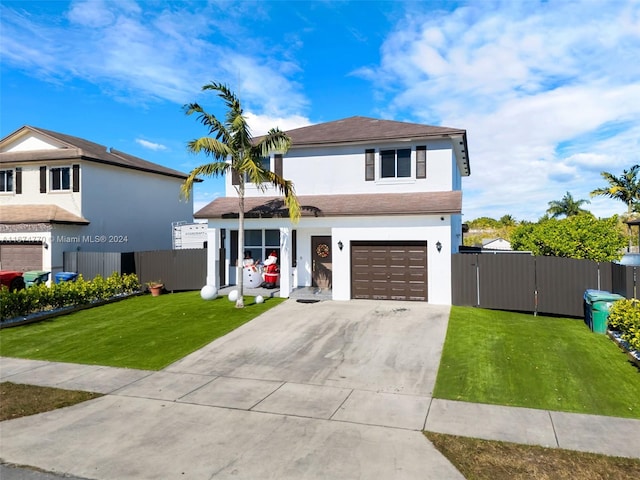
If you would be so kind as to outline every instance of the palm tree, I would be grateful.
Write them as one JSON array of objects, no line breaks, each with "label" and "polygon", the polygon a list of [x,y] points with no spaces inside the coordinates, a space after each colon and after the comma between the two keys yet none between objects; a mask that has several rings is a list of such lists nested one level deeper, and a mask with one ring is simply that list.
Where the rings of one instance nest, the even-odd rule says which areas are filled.
[{"label": "palm tree", "polygon": [[629,170],[623,170],[623,173],[619,178],[608,172],[601,172],[601,176],[610,184],[606,187],[595,189],[589,194],[592,196],[604,196],[623,201],[627,206],[627,214],[631,214],[634,209],[640,202],[640,180],[637,179],[637,174],[640,169],[640,165],[637,164],[632,166]]},{"label": "palm tree", "polygon": [[554,201],[548,202],[549,207],[546,212],[553,218],[563,215],[567,217],[574,216],[583,213],[587,213],[587,211],[579,207],[586,203],[590,203],[589,200],[574,200],[571,194],[567,191],[566,193],[560,201]]},{"label": "palm tree", "polygon": [[296,197],[293,183],[264,168],[259,160],[273,152],[287,153],[292,140],[285,133],[276,128],[269,131],[265,136],[253,139],[239,99],[225,84],[211,83],[202,87],[202,90],[218,91],[218,96],[224,100],[227,110],[224,122],[209,114],[197,103],[184,105],[186,115],[198,114],[198,119],[208,130],[209,135],[190,141],[187,146],[188,150],[193,153],[203,152],[208,156],[213,157],[214,161],[194,168],[181,186],[181,193],[185,198],[189,197],[194,181],[201,176],[217,176],[231,173],[237,177],[238,185],[233,185],[238,194],[239,210],[237,277],[238,295],[236,307],[243,308],[243,277],[242,273],[244,242],[244,206],[245,182],[249,181],[265,191],[267,184],[273,185],[283,195],[291,220],[295,222],[300,218],[300,206]]}]

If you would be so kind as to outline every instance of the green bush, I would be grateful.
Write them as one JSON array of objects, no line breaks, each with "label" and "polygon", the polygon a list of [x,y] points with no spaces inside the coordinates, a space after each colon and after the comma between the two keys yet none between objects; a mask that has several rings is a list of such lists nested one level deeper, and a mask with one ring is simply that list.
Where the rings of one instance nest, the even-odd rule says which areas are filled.
[{"label": "green bush", "polygon": [[98,276],[93,281],[85,281],[80,274],[75,282],[68,281],[54,284],[49,287],[43,284],[33,286],[23,290],[11,292],[5,287],[0,288],[0,321],[12,318],[29,315],[31,313],[72,306],[89,304],[93,302],[112,298],[118,295],[135,293],[140,290],[140,282],[135,274],[128,274],[122,275],[115,273],[106,278]]},{"label": "green bush", "polygon": [[640,301],[633,299],[629,300],[625,299],[614,302],[611,308],[608,319],[609,328],[620,331],[622,339],[626,341],[634,349],[640,351]]}]

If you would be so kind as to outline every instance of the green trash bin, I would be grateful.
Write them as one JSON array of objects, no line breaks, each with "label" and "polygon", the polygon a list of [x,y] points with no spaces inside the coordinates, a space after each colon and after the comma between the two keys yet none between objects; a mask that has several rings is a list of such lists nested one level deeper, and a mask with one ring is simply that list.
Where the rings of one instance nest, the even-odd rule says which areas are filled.
[{"label": "green trash bin", "polygon": [[48,279],[50,272],[46,271],[28,271],[23,274],[24,279],[26,287],[40,284],[45,283],[49,280]]},{"label": "green trash bin", "polygon": [[606,334],[608,323],[608,318],[611,307],[615,301],[626,298],[620,295],[605,291],[597,290],[587,290],[584,295],[585,305],[585,322],[594,333]]}]

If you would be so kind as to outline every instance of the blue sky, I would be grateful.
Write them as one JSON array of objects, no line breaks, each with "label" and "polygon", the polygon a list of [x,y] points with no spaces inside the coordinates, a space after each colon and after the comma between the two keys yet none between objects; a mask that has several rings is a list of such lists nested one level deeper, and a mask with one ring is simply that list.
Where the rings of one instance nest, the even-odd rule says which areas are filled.
[{"label": "blue sky", "polygon": [[[583,1],[431,1],[411,2],[327,1],[191,2],[106,0],[68,1],[0,1],[0,135],[4,137],[25,124],[78,136],[186,172],[206,159],[186,153],[186,142],[207,133],[201,125],[181,112],[184,103],[199,101],[210,113],[224,114],[214,94],[201,92],[201,86],[212,81],[227,83],[242,99],[254,134],[275,126],[285,129],[358,115],[467,129],[472,175],[464,179],[463,219],[510,214],[519,220],[535,220],[544,214],[550,200],[559,200],[568,190],[575,199],[589,199],[589,191],[605,185],[599,173],[606,170],[617,176],[640,160],[640,0]],[[222,181],[209,178],[194,191],[196,209],[223,193]],[[587,207],[601,218],[626,211],[623,203],[595,197]]]}]

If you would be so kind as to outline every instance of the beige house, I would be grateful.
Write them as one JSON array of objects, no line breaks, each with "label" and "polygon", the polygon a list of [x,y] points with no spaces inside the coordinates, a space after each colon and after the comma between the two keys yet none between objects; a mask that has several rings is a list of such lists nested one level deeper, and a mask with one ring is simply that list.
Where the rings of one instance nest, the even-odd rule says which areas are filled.
[{"label": "beige house", "polygon": [[193,203],[179,198],[180,185],[188,175],[81,138],[30,126],[24,126],[0,140],[0,270],[46,270],[55,273],[63,270],[63,252],[74,251],[129,252],[141,250],[172,249],[172,222],[192,222]]}]

